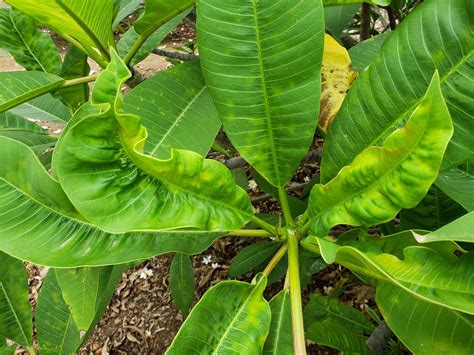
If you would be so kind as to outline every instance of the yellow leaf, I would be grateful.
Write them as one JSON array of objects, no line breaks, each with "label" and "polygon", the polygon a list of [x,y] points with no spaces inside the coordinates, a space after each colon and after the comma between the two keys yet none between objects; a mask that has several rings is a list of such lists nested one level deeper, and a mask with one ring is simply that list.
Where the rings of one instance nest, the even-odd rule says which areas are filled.
[{"label": "yellow leaf", "polygon": [[322,68],[321,99],[321,105],[318,125],[321,130],[326,133],[340,108],[350,87],[357,76],[356,72],[352,71],[351,61],[347,50],[343,47],[333,38],[329,35],[325,33],[325,38]]}]

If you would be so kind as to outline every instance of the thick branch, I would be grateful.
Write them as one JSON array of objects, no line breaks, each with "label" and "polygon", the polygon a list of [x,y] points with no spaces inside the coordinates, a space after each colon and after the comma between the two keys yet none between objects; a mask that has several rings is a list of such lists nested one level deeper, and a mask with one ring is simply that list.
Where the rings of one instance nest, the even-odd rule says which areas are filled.
[{"label": "thick branch", "polygon": [[157,49],[153,50],[154,55],[155,54],[169,58],[174,59],[185,61],[190,61],[195,60],[199,58],[199,56],[193,54],[181,53],[182,52],[167,51],[159,49]]}]

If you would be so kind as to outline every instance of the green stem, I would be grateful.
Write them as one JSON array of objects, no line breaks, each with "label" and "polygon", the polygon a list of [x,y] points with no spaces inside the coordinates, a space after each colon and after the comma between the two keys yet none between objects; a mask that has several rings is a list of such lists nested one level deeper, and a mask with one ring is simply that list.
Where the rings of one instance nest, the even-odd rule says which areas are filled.
[{"label": "green stem", "polygon": [[27,349],[28,353],[32,355],[36,355],[36,352],[33,346],[31,346],[27,347]]},{"label": "green stem", "polygon": [[212,146],[212,149],[222,154],[228,159],[232,158],[232,155],[228,153],[225,149],[218,144],[219,143],[214,142]]},{"label": "green stem", "polygon": [[78,85],[85,83],[88,83],[96,80],[98,76],[98,74],[90,76],[89,76],[73,79],[65,81],[62,87],[68,87]]},{"label": "green stem", "polygon": [[289,269],[290,291],[291,311],[294,345],[294,353],[297,355],[305,355],[306,353],[305,339],[303,318],[302,307],[301,290],[299,268],[298,245],[298,233],[288,233],[288,253]]},{"label": "green stem", "polygon": [[268,238],[269,238],[273,236],[274,235],[264,230],[256,229],[238,229],[240,230],[235,230],[229,231],[229,236],[246,237]]},{"label": "green stem", "polygon": [[288,248],[287,244],[284,244],[277,252],[270,261],[267,265],[263,271],[263,274],[268,277],[272,271],[278,264],[287,252]]},{"label": "green stem", "polygon": [[287,225],[293,225],[295,224],[293,218],[289,205],[289,204],[286,192],[284,187],[278,187],[279,200],[283,213],[285,220]]},{"label": "green stem", "polygon": [[132,47],[125,57],[123,61],[128,66],[141,47],[147,39],[149,35],[147,36],[143,35],[139,35],[136,41],[133,45]]},{"label": "green stem", "polygon": [[306,222],[302,228],[301,227],[300,234],[303,238],[307,236],[311,226],[310,221]]},{"label": "green stem", "polygon": [[274,226],[255,216],[254,216],[252,220],[252,221],[263,229],[270,233],[274,236],[276,237],[278,233],[277,232]]}]

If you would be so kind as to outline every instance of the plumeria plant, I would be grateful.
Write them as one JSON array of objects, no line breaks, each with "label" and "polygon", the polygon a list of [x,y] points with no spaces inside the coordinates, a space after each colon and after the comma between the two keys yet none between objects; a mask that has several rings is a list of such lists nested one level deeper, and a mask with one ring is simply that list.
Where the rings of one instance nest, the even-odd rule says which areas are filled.
[{"label": "plumeria plant", "polygon": [[[394,31],[360,43],[347,52],[339,43],[341,33],[327,34],[326,29],[334,28],[329,15],[336,5],[343,14],[356,0],[158,0],[134,1],[92,0],[5,0],[10,6],[0,8],[0,45],[26,70],[0,73],[0,353],[14,353],[17,344],[39,354],[73,354],[82,346],[104,311],[124,270],[154,256],[174,252],[169,281],[173,300],[187,317],[167,352],[171,354],[306,354],[308,341],[347,352],[364,354],[395,351],[395,342],[380,341],[380,328],[387,325],[399,341],[414,354],[471,354],[474,350],[474,292],[472,243],[474,239],[473,115],[474,109],[474,3],[470,0],[426,0],[412,11]],[[146,80],[130,90],[134,66],[155,50],[167,34],[196,6],[197,59],[177,65]],[[204,252],[216,239],[227,236],[257,241],[244,248],[229,265],[230,279],[253,271],[251,282],[225,280],[210,288],[193,308],[194,280],[190,256]],[[312,276],[334,262],[352,271],[359,280],[376,288],[376,305],[359,311],[331,296],[313,294],[303,309],[302,291]],[[246,189],[249,184],[243,167],[206,158],[211,148],[250,165],[254,184],[277,199],[283,216],[256,214]],[[313,150],[318,137],[324,138],[320,171],[306,187],[307,196],[295,197],[290,184],[302,160]],[[35,308],[35,343],[26,272],[21,261],[49,267]],[[38,29],[37,24],[48,27],[72,45],[63,59],[49,34]],[[131,13],[139,14],[131,27],[116,42],[113,31]],[[263,296],[268,283],[284,278],[281,291],[269,300]],[[231,142],[221,147],[215,140],[220,129]],[[98,74],[90,74],[90,60],[102,67]],[[388,6],[389,0],[372,0],[371,5]],[[215,261],[205,254],[203,262],[217,268]],[[153,272],[144,268],[143,279]]]}]

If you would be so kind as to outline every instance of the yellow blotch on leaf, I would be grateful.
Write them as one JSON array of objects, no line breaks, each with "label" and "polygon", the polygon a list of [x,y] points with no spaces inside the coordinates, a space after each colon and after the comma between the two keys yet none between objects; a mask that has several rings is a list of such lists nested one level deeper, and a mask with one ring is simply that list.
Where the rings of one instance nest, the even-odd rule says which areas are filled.
[{"label": "yellow blotch on leaf", "polygon": [[325,34],[324,48],[322,66],[321,99],[320,114],[318,124],[319,128],[326,134],[342,104],[346,95],[357,75],[352,69],[351,61],[347,50],[343,47],[333,38],[329,35]]}]

